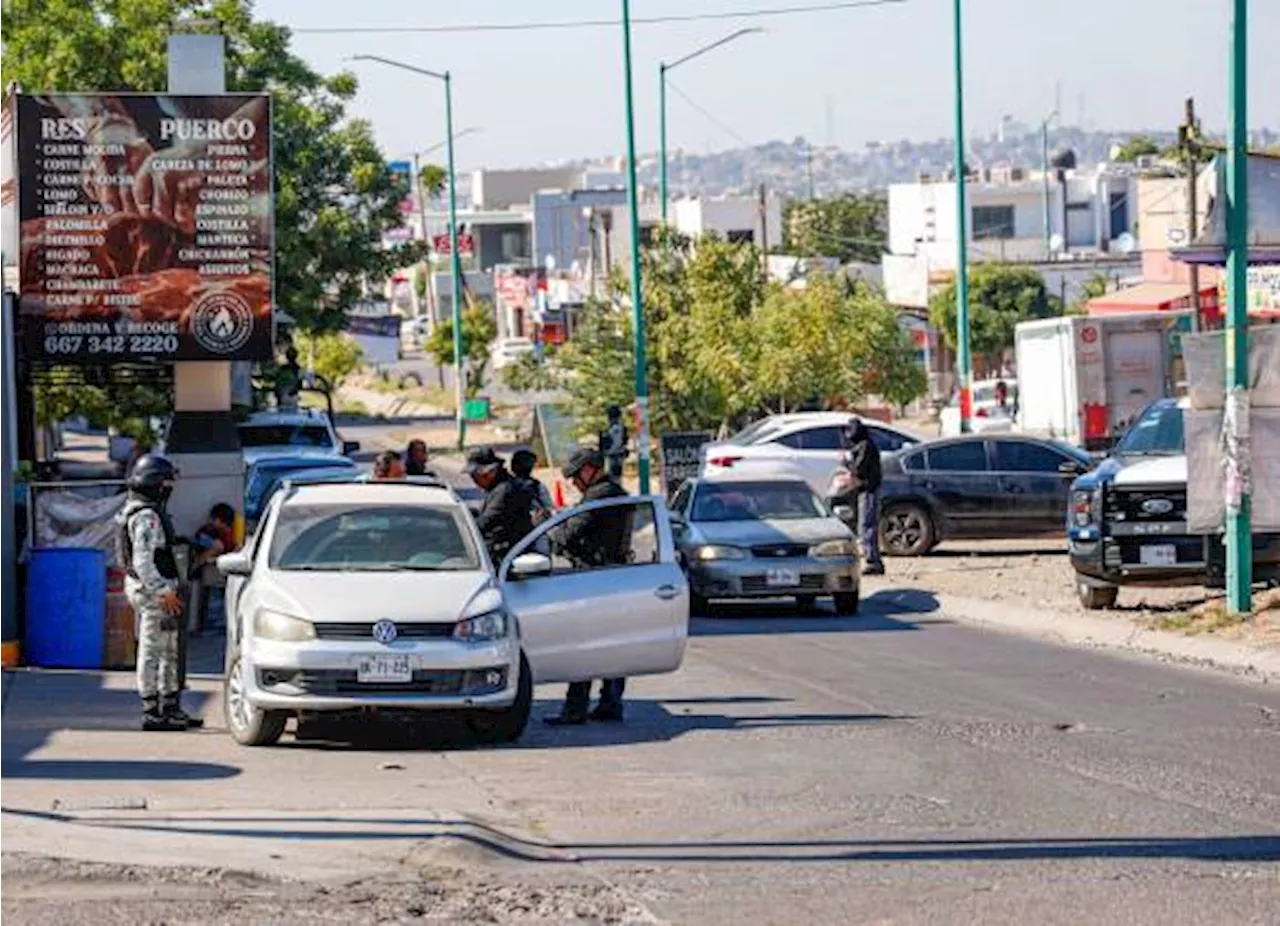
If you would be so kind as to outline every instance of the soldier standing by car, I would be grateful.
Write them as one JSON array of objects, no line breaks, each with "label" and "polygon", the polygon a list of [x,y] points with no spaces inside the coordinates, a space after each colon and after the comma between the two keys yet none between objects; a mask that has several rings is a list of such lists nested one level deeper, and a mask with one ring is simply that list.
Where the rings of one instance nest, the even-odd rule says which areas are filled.
[{"label": "soldier standing by car", "polygon": [[[589,566],[622,565],[629,561],[630,541],[630,513],[624,506],[594,510],[571,518],[550,533],[553,545],[576,565]],[[626,679],[602,679],[599,705],[589,712],[592,681],[573,682],[569,685],[565,701],[560,714],[545,717],[544,722],[553,726],[582,724],[588,719],[617,722],[623,719],[623,697]],[[583,448],[573,452],[562,474],[572,482],[582,495],[582,503],[627,496],[625,489],[606,471],[604,458],[598,450]]]},{"label": "soldier standing by car", "polygon": [[499,567],[509,551],[524,537],[533,530],[533,516],[534,502],[533,491],[526,481],[513,476],[506,468],[504,460],[488,447],[470,451],[465,468],[475,484],[486,493],[480,509],[475,519],[495,568]]},{"label": "soldier standing by car", "polygon": [[550,494],[543,483],[533,476],[537,461],[537,455],[527,447],[521,447],[513,452],[511,459],[511,471],[516,478],[525,481],[533,496],[533,520],[535,524],[540,523],[554,513],[554,505]]},{"label": "soldier standing by car", "polygon": [[179,592],[179,574],[174,549],[174,531],[165,507],[176,482],[177,470],[169,459],[149,453],[138,460],[128,476],[128,500],[117,518],[120,563],[126,571],[126,594],[136,616],[138,645],[137,662],[137,685],[143,705],[142,729],[148,731],[184,730],[203,726],[203,720],[187,715],[180,707],[180,624],[185,612]]},{"label": "soldier standing by car", "polygon": [[858,526],[857,531],[861,538],[865,563],[864,575],[883,575],[885,571],[879,548],[878,528],[879,516],[879,495],[882,479],[880,454],[868,431],[860,419],[853,418],[844,430],[846,449],[845,465],[849,475],[847,492],[856,493]]},{"label": "soldier standing by car", "polygon": [[619,479],[623,476],[624,462],[628,454],[628,433],[622,421],[621,409],[617,406],[609,406],[606,412],[608,423],[606,428],[600,435],[599,446],[600,452],[608,463],[608,475],[614,479]]}]

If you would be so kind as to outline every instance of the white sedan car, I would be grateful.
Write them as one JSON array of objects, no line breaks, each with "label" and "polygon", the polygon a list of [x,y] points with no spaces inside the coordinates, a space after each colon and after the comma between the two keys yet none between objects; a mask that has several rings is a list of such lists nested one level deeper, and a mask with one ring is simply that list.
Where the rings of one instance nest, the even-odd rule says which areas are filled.
[{"label": "white sedan car", "polygon": [[[843,429],[853,417],[849,412],[804,412],[769,417],[756,422],[726,441],[705,445],[702,449],[701,475],[712,478],[720,476],[748,476],[760,479],[804,479],[819,496],[825,496],[834,473],[840,468],[843,451]],[[907,431],[879,421],[864,418],[863,422],[873,442],[883,454],[919,443],[921,439]]]},{"label": "white sedan car", "polygon": [[[274,495],[259,529],[245,550],[220,557],[218,567],[228,577],[225,712],[231,736],[244,745],[269,745],[280,739],[289,717],[299,712],[347,712],[368,708],[418,712],[459,711],[480,741],[503,742],[518,740],[529,718],[533,684],[665,673],[680,667],[687,635],[689,592],[678,560],[665,504],[652,496],[609,499],[562,512],[525,537],[495,572],[466,505],[442,484],[370,483],[287,485]],[[604,565],[585,566],[560,554],[554,532],[571,517],[623,518],[623,547]],[[551,557],[532,550],[551,548]]]}]

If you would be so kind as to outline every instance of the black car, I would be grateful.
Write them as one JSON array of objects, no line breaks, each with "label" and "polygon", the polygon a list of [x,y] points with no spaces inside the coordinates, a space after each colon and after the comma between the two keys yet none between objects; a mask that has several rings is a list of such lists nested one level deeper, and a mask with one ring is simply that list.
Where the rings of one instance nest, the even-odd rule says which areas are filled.
[{"label": "black car", "polygon": [[927,442],[884,457],[879,526],[881,551],[886,555],[921,556],[946,539],[973,538],[1010,538],[1063,533],[1069,488],[1073,479],[1091,469],[1093,462],[1086,452],[1061,442],[1023,435],[972,435]]}]

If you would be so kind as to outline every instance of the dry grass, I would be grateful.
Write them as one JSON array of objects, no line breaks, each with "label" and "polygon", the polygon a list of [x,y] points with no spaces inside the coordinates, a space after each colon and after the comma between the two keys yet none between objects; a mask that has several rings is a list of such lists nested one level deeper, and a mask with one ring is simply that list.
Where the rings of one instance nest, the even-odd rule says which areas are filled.
[{"label": "dry grass", "polygon": [[1182,633],[1188,635],[1212,634],[1227,637],[1249,636],[1258,642],[1280,642],[1280,589],[1271,589],[1255,596],[1253,615],[1244,617],[1228,614],[1225,598],[1214,598],[1192,608],[1159,616],[1148,622],[1150,628]]}]

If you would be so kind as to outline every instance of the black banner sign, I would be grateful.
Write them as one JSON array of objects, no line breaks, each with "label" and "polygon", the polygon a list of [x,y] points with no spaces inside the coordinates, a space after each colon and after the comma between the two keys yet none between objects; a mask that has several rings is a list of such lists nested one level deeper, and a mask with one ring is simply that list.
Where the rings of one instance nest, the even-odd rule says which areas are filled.
[{"label": "black banner sign", "polygon": [[660,448],[664,491],[669,498],[686,480],[697,477],[700,469],[700,448],[711,440],[711,435],[706,432],[667,432],[660,436]]}]

